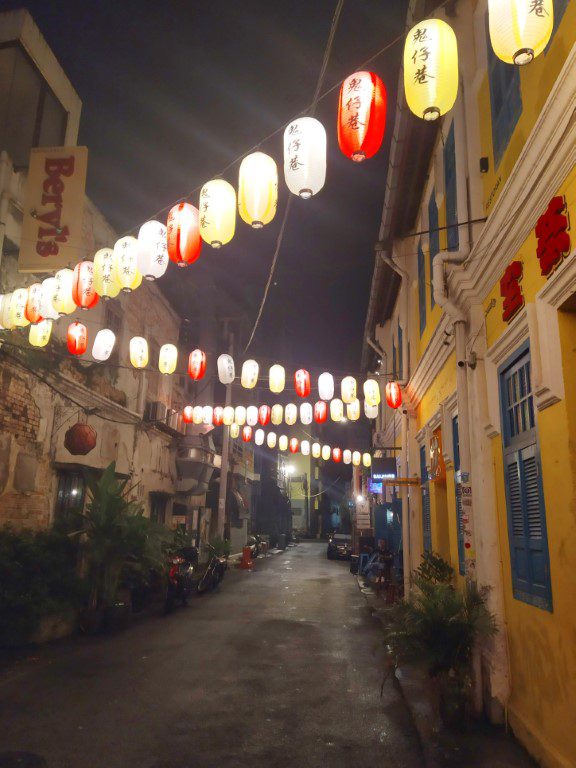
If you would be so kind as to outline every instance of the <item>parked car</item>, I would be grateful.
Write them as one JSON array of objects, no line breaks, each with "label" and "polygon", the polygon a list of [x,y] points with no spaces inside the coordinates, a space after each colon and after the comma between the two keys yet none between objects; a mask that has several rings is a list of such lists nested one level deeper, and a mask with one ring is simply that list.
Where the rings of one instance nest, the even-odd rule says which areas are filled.
[{"label": "parked car", "polygon": [[350,534],[334,533],[329,537],[327,551],[327,559],[350,559],[352,555],[352,543]]}]

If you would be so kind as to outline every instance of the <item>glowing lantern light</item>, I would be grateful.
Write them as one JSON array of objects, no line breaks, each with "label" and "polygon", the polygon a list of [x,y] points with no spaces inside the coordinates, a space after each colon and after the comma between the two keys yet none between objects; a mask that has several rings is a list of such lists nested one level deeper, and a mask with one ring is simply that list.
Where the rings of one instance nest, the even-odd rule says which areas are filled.
[{"label": "glowing lantern light", "polygon": [[255,443],[258,447],[259,446],[263,445],[265,437],[265,433],[263,429],[257,429],[255,433]]},{"label": "glowing lantern light", "polygon": [[364,382],[363,388],[365,400],[367,404],[371,406],[375,406],[379,405],[381,400],[380,389],[379,383],[373,379],[369,379]]},{"label": "glowing lantern light", "polygon": [[161,348],[159,354],[159,363],[158,361],[159,371],[163,374],[168,375],[173,374],[176,369],[178,357],[178,351],[175,345],[171,344],[164,344]]},{"label": "glowing lantern light", "polygon": [[145,368],[147,366],[149,358],[148,348],[148,344],[145,338],[136,336],[130,340],[129,347],[130,363],[137,369]]},{"label": "glowing lantern light", "polygon": [[203,422],[203,407],[198,405],[199,406],[194,406],[193,411],[193,423],[196,425],[201,425]]},{"label": "glowing lantern light", "polygon": [[330,459],[331,455],[331,449],[329,445],[323,445],[322,447],[321,456],[324,461],[328,461]]},{"label": "glowing lantern light", "polygon": [[286,183],[290,191],[304,199],[308,199],[321,190],[325,183],[326,171],[326,132],[322,124],[313,117],[302,117],[290,123],[286,128],[284,134],[284,173]]},{"label": "glowing lantern light", "polygon": [[362,455],[362,462],[364,467],[368,468],[370,467],[372,462],[372,458],[370,453],[367,452]]},{"label": "glowing lantern light", "polygon": [[340,422],[344,417],[344,408],[342,400],[338,398],[334,398],[330,403],[330,413],[331,419],[335,422]]},{"label": "glowing lantern light", "polygon": [[303,440],[300,445],[300,449],[303,456],[309,456],[310,454],[310,447],[311,449],[310,442],[307,440]]},{"label": "glowing lantern light", "polygon": [[350,75],[343,83],[340,93],[338,112],[338,142],[342,152],[356,162],[372,157],[379,149],[383,140],[386,120],[386,89],[381,79],[374,73],[363,71]]},{"label": "glowing lantern light", "polygon": [[428,19],[417,24],[407,35],[404,50],[404,84],[407,104],[412,112],[426,121],[436,120],[451,109],[456,99],[458,90],[458,54],[456,37],[451,27],[441,19]]},{"label": "glowing lantern light", "polygon": [[321,454],[321,446],[318,442],[314,442],[312,445],[312,454],[313,458],[320,458]]},{"label": "glowing lantern light", "polygon": [[26,316],[26,309],[28,298],[28,293],[27,289],[19,288],[12,292],[9,303],[9,315],[8,313],[10,327],[26,327],[30,322]]},{"label": "glowing lantern light", "polygon": [[297,419],[298,414],[298,410],[296,405],[290,403],[285,406],[284,414],[285,416],[285,421],[287,425],[291,426],[295,424]]},{"label": "glowing lantern light", "polygon": [[203,417],[202,421],[204,425],[212,425],[213,421],[213,407],[208,405],[203,407]]},{"label": "glowing lantern light", "polygon": [[331,373],[325,372],[319,376],[318,381],[319,398],[322,400],[331,400],[334,395],[334,379]]},{"label": "glowing lantern light", "polygon": [[222,426],[224,417],[224,409],[220,406],[216,406],[213,410],[213,420],[212,422],[214,426]]},{"label": "glowing lantern light", "polygon": [[322,400],[315,402],[314,409],[314,419],[316,423],[323,423],[327,421],[328,412],[328,408],[327,403]]},{"label": "glowing lantern light", "polygon": [[294,385],[296,393],[302,398],[310,396],[311,386],[310,376],[309,372],[303,369],[298,369],[294,375]]},{"label": "glowing lantern light", "polygon": [[277,426],[281,424],[283,420],[283,406],[279,404],[272,405],[271,414],[271,423]]},{"label": "glowing lantern light", "polygon": [[234,422],[234,408],[231,406],[225,406],[223,416],[223,421],[224,425],[229,426]]},{"label": "glowing lantern light", "polygon": [[[6,301],[6,296],[2,294],[0,294],[0,329],[5,329],[6,327],[2,322],[2,316],[4,309],[4,308]],[[8,318],[8,310],[6,309],[6,321],[7,325],[9,323]]]},{"label": "glowing lantern light", "polygon": [[284,367],[278,364],[270,366],[269,375],[269,385],[270,391],[277,394],[283,392],[285,385],[285,371]]},{"label": "glowing lantern light", "polygon": [[43,319],[40,310],[42,294],[42,287],[40,283],[31,284],[28,289],[27,301],[25,309],[25,315],[28,321],[34,324],[39,322]]},{"label": "glowing lantern light", "polygon": [[234,439],[238,438],[240,433],[240,428],[238,424],[234,423],[232,423],[230,427],[230,436]]},{"label": "glowing lantern light", "polygon": [[229,242],[234,237],[236,214],[236,194],[234,188],[227,181],[220,179],[215,179],[205,183],[200,192],[200,232],[202,239],[215,248],[219,248]]},{"label": "glowing lantern light", "polygon": [[99,362],[103,362],[109,359],[112,353],[116,339],[115,335],[111,329],[100,329],[96,335],[92,350],[92,357]]},{"label": "glowing lantern light", "polygon": [[239,213],[242,219],[256,229],[261,228],[273,219],[276,211],[278,195],[278,175],[275,161],[268,155],[257,151],[249,155],[242,160],[239,171],[238,200]]},{"label": "glowing lantern light", "polygon": [[354,451],[352,454],[352,462],[354,466],[360,466],[361,462],[361,453],[358,451]]},{"label": "glowing lantern light", "polygon": [[270,422],[271,410],[268,405],[261,405],[258,410],[258,422],[263,426],[265,426]]},{"label": "glowing lantern light", "polygon": [[290,452],[294,454],[298,452],[299,448],[299,440],[295,437],[291,437],[289,443],[289,448]]},{"label": "glowing lantern light", "polygon": [[401,406],[402,402],[402,394],[400,386],[397,382],[393,381],[389,381],[386,385],[385,390],[385,396],[387,404],[391,408],[395,409]]},{"label": "glowing lantern light", "polygon": [[246,413],[246,421],[249,426],[255,426],[258,422],[258,408],[252,405],[248,407]]},{"label": "glowing lantern light", "polygon": [[358,399],[354,399],[353,401],[347,404],[346,409],[347,418],[352,421],[358,420],[360,416],[360,402]]},{"label": "glowing lantern light", "polygon": [[369,405],[367,401],[364,401],[364,410],[366,418],[370,419],[374,419],[378,417],[379,407],[378,405]]},{"label": "glowing lantern light", "polygon": [[244,442],[250,442],[252,438],[252,427],[247,425],[243,427],[242,434],[242,438]]},{"label": "glowing lantern light", "polygon": [[199,380],[205,375],[206,367],[206,353],[199,349],[195,349],[189,354],[188,373],[193,380]]},{"label": "glowing lantern light", "polygon": [[142,278],[141,274],[138,269],[138,255],[139,247],[137,239],[131,236],[121,237],[115,244],[113,251],[114,275],[123,292],[130,292],[140,285]]},{"label": "glowing lantern light", "polygon": [[332,457],[333,461],[337,463],[341,462],[342,458],[342,450],[338,447],[336,447],[332,449]]},{"label": "glowing lantern light", "polygon": [[243,426],[246,422],[246,408],[243,406],[236,406],[234,413],[234,420],[239,426]]},{"label": "glowing lantern light", "polygon": [[352,453],[349,449],[345,449],[343,452],[343,463],[347,465],[351,463],[352,459]]},{"label": "glowing lantern light", "polygon": [[277,439],[276,435],[277,434],[273,432],[269,432],[267,435],[267,443],[268,447],[272,449],[275,448]]},{"label": "glowing lantern light", "polygon": [[50,338],[52,327],[52,319],[44,319],[30,326],[29,335],[29,343],[35,347],[45,347]]},{"label": "glowing lantern light", "polygon": [[86,326],[76,321],[69,324],[67,335],[67,346],[70,353],[76,355],[81,355],[85,353],[87,348],[87,331]]},{"label": "glowing lantern light", "polygon": [[241,384],[244,388],[251,389],[255,387],[258,380],[259,366],[255,360],[247,360],[243,363],[241,375]]},{"label": "glowing lantern light", "polygon": [[546,48],[554,27],[553,0],[542,0],[536,3],[525,0],[489,0],[488,4],[489,18],[489,30],[492,47],[497,57],[509,64],[523,65],[529,63]]},{"label": "glowing lantern light", "polygon": [[112,249],[108,248],[103,248],[96,252],[93,263],[94,269],[94,287],[97,293],[104,299],[114,298],[120,293],[121,286],[117,279],[114,267],[114,253]]},{"label": "glowing lantern light", "polygon": [[347,376],[342,380],[341,385],[341,394],[342,400],[345,404],[349,404],[355,400],[357,395],[357,386],[356,379],[351,376]]},{"label": "glowing lantern light", "polygon": [[285,435],[280,435],[278,442],[278,446],[280,451],[286,451],[288,448],[288,437]]},{"label": "glowing lantern light", "polygon": [[138,269],[145,279],[149,281],[162,277],[167,270],[168,260],[167,229],[165,225],[160,222],[153,220],[144,223],[139,230],[137,241],[138,241],[137,264]]},{"label": "glowing lantern light", "polygon": [[98,303],[99,297],[95,289],[94,282],[94,264],[90,261],[82,261],[75,266],[73,273],[73,279],[72,296],[76,306],[84,310],[92,308]]},{"label": "glowing lantern light", "polygon": [[183,412],[183,421],[188,424],[193,422],[193,410],[192,406],[189,405],[184,407]]},{"label": "glowing lantern light", "polygon": [[226,385],[233,383],[235,376],[235,366],[233,358],[228,354],[222,354],[218,357],[217,364],[218,376],[221,383]]},{"label": "glowing lantern light", "polygon": [[60,316],[71,314],[75,311],[77,307],[73,297],[74,272],[69,269],[61,269],[55,273],[56,286],[53,298],[53,303],[54,307]]},{"label": "glowing lantern light", "polygon": [[313,418],[313,409],[311,403],[305,402],[300,405],[300,420],[303,425],[311,425]]},{"label": "glowing lantern light", "polygon": [[170,259],[180,267],[185,267],[197,260],[200,255],[202,242],[200,235],[200,215],[198,209],[189,203],[181,202],[172,208],[167,218],[167,250]]},{"label": "glowing lantern light", "polygon": [[54,297],[57,285],[55,277],[50,277],[42,280],[41,289],[40,314],[46,319],[58,319],[59,315],[53,304]]}]

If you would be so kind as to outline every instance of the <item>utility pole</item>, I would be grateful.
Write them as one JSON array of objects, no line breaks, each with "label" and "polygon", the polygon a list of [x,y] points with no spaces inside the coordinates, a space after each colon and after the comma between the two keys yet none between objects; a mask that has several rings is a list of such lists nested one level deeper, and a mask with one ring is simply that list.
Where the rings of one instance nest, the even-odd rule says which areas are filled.
[{"label": "utility pole", "polygon": [[[230,426],[224,426],[223,433],[221,465],[219,494],[217,516],[217,535],[222,538],[224,537],[226,517],[226,505],[228,478],[230,437]],[[232,391],[233,383],[226,385],[226,392],[225,405],[230,407],[232,400]],[[234,358],[234,336],[231,331],[228,336],[229,342],[229,354]]]}]

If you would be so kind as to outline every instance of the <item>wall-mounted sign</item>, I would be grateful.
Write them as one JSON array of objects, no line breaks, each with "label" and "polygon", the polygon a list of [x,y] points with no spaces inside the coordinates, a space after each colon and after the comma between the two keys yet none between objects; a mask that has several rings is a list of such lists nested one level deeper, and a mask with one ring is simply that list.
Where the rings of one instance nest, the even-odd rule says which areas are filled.
[{"label": "wall-mounted sign", "polygon": [[54,272],[64,267],[75,264],[84,257],[83,243],[85,239],[83,231],[83,218],[88,151],[86,147],[65,147],[61,148],[35,148],[31,150],[24,209],[21,244],[19,258],[19,272]]},{"label": "wall-mounted sign", "polygon": [[387,487],[402,486],[420,486],[421,482],[420,478],[416,477],[412,477],[410,478],[398,478],[387,480],[383,480],[383,485]]},{"label": "wall-mounted sign", "polygon": [[502,319],[506,322],[510,322],[525,304],[525,302],[520,283],[523,275],[523,263],[517,260],[510,263],[505,271],[503,276],[500,281],[500,292],[503,299],[503,308]]},{"label": "wall-mounted sign", "polygon": [[396,459],[388,457],[372,457],[371,473],[372,481],[380,481],[395,478],[397,474]]},{"label": "wall-mounted sign", "polygon": [[368,492],[375,494],[382,494],[383,490],[383,486],[382,481],[379,482],[372,479],[368,479]]},{"label": "wall-mounted sign", "polygon": [[549,276],[570,252],[570,237],[568,233],[570,226],[569,217],[565,197],[557,194],[550,202],[546,210],[538,219],[535,229],[535,233],[538,241],[537,254],[540,264],[542,275]]}]

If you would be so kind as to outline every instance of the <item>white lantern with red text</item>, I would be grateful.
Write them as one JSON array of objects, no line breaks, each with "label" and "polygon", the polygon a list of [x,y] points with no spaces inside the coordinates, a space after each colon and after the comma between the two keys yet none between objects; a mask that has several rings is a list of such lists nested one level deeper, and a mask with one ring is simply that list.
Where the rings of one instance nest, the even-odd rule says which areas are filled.
[{"label": "white lantern with red text", "polygon": [[342,380],[341,385],[341,395],[343,403],[348,404],[352,402],[356,399],[357,393],[357,386],[356,379],[351,376],[347,376]]},{"label": "white lantern with red text", "polygon": [[314,442],[311,447],[312,454],[313,458],[320,458],[321,454],[321,446],[318,442]]},{"label": "white lantern with red text", "polygon": [[305,402],[300,405],[300,420],[303,425],[311,425],[313,418],[313,409],[312,404],[308,402]]},{"label": "white lantern with red text", "polygon": [[99,362],[103,362],[109,359],[113,351],[116,339],[115,335],[112,330],[104,328],[98,331],[95,338],[92,350],[92,357]]},{"label": "white lantern with red text", "polygon": [[269,370],[269,385],[270,391],[277,394],[282,392],[285,387],[285,370],[283,366],[278,364],[273,364]]},{"label": "white lantern with red text", "polygon": [[298,410],[296,404],[288,403],[285,407],[284,411],[285,419],[286,424],[290,426],[294,425],[296,422],[298,414]]},{"label": "white lantern with red text", "polygon": [[229,242],[234,237],[236,217],[236,193],[232,185],[222,179],[215,179],[208,182],[202,187],[199,198],[200,232],[202,239],[215,248],[219,248]]},{"label": "white lantern with red text", "polygon": [[265,433],[263,429],[260,428],[256,430],[255,435],[255,443],[258,447],[259,446],[263,445],[265,438]]},{"label": "white lantern with red text", "polygon": [[278,442],[278,446],[280,451],[286,451],[288,448],[288,437],[285,435],[280,435]]},{"label": "white lantern with red text", "polygon": [[234,413],[234,420],[239,426],[243,426],[246,422],[246,408],[243,406],[236,406]]},{"label": "white lantern with red text", "polygon": [[251,389],[255,387],[258,381],[259,367],[258,363],[254,360],[250,359],[243,363],[241,375],[241,384],[244,388]]},{"label": "white lantern with red text", "polygon": [[220,383],[225,385],[233,383],[235,376],[235,366],[233,358],[228,354],[222,354],[218,357],[217,364],[218,375]]},{"label": "white lantern with red text", "polygon": [[145,223],[140,227],[138,235],[137,268],[144,278],[149,281],[157,279],[163,276],[167,269],[169,261],[167,243],[167,229],[165,225],[158,221],[153,220]]},{"label": "white lantern with red text", "polygon": [[284,172],[286,184],[292,193],[306,199],[320,191],[324,185],[326,174],[326,161],[327,149],[326,132],[322,124],[313,117],[302,117],[291,122],[286,128],[284,134]]},{"label": "white lantern with red text", "polygon": [[280,425],[283,420],[283,406],[279,404],[272,405],[271,414],[271,422],[276,426]]},{"label": "white lantern with red text", "polygon": [[255,229],[259,229],[272,220],[276,212],[278,193],[278,176],[276,164],[272,157],[261,152],[257,151],[245,157],[242,161],[239,170],[238,199],[238,207],[241,218]]},{"label": "white lantern with red text", "polygon": [[167,375],[173,374],[176,369],[178,357],[178,351],[176,346],[172,344],[164,344],[160,349],[158,362],[159,370],[162,374]]},{"label": "white lantern with red text", "polygon": [[129,345],[129,349],[130,361],[133,367],[140,369],[147,367],[149,357],[147,340],[142,337],[136,336],[131,338]]},{"label": "white lantern with red text", "polygon": [[43,319],[37,323],[30,325],[29,334],[29,343],[35,347],[45,347],[49,340],[51,333],[53,320],[49,319]]},{"label": "white lantern with red text", "polygon": [[319,398],[324,401],[331,400],[334,396],[334,379],[331,373],[325,372],[319,376],[318,381]]},{"label": "white lantern with red text", "polygon": [[267,446],[272,449],[276,447],[277,439],[276,433],[272,432],[267,433]]},{"label": "white lantern with red text", "polygon": [[246,412],[246,423],[250,426],[255,426],[258,422],[258,407],[252,405],[247,407]]},{"label": "white lantern with red text", "polygon": [[341,422],[344,417],[344,406],[342,401],[338,398],[333,398],[330,403],[330,414],[332,421],[337,422]]}]

